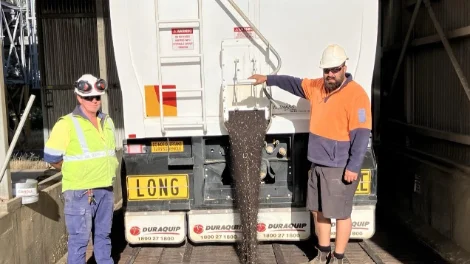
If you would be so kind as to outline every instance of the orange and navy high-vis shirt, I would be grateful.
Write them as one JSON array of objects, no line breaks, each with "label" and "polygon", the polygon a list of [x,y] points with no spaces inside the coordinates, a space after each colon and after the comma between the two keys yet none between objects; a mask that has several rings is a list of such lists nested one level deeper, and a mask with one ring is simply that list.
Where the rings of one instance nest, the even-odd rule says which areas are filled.
[{"label": "orange and navy high-vis shirt", "polygon": [[372,125],[370,100],[364,89],[359,84],[352,80],[352,74],[346,73],[347,78],[343,85],[329,94],[326,93],[323,78],[314,79],[300,78],[284,75],[271,75],[267,76],[267,86],[276,86],[295,95],[306,99],[310,101],[310,118],[308,152],[308,160],[315,164],[332,167],[346,167],[347,170],[354,172],[360,171],[369,140]]}]

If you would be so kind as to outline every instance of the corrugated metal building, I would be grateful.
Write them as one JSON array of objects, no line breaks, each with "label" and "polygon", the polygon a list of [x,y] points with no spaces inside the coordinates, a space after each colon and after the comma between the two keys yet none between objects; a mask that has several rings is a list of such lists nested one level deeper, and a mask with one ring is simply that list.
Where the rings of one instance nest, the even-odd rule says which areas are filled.
[{"label": "corrugated metal building", "polygon": [[[431,1],[411,0],[382,0],[382,35],[381,40],[382,52],[380,72],[380,87],[377,86],[376,94],[380,94],[380,105],[375,104],[376,128],[376,140],[380,138],[379,171],[379,201],[387,201],[386,205],[405,220],[413,219],[427,227],[432,227],[437,234],[453,241],[470,252],[470,228],[467,223],[470,216],[470,95],[467,81],[470,75],[470,1],[462,0]],[[407,39],[409,45],[402,49]],[[399,62],[401,67],[396,71]]]},{"label": "corrugated metal building", "polygon": [[111,34],[108,4],[108,0],[99,1],[89,0],[77,0],[65,1],[45,0],[37,1],[38,29],[40,46],[41,82],[43,89],[43,101],[45,113],[44,118],[45,135],[46,139],[50,130],[59,117],[72,111],[76,104],[76,99],[72,91],[74,82],[84,73],[90,73],[96,76],[100,76],[99,51],[97,17],[97,6],[101,1],[104,23],[104,33],[106,56],[106,64],[107,76],[101,76],[109,82],[109,113],[114,120],[118,136],[117,141],[121,144],[123,136],[122,100],[115,62]]}]

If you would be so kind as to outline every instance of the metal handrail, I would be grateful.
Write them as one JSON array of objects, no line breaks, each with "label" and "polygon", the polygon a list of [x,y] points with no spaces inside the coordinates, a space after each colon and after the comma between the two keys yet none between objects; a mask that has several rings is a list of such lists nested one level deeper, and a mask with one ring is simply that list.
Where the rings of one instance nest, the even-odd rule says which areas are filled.
[{"label": "metal handrail", "polygon": [[250,20],[244,13],[236,4],[233,0],[228,0],[228,1],[237,12],[251,28],[260,38],[267,46],[269,50],[271,50],[276,57],[278,61],[278,65],[277,68],[269,75],[274,75],[278,73],[281,67],[282,63],[281,57],[280,56],[278,52],[271,46],[269,42],[262,34],[258,29]]},{"label": "metal handrail", "polygon": [[[237,5],[233,0],[228,0],[228,1],[237,12],[251,28],[259,37],[267,47],[269,51],[267,52],[272,51],[278,61],[278,65],[276,68],[270,75],[275,75],[279,72],[282,65],[282,60],[279,54],[272,46],[269,42],[259,30],[250,20],[244,13]],[[267,91],[266,88],[266,84],[264,84],[262,88],[263,91],[267,98],[269,99],[272,104],[278,108],[280,108],[279,104],[276,103],[272,97]],[[267,127],[268,131],[271,125],[271,117],[269,120],[268,129]],[[272,106],[270,112],[270,117],[272,116]]]},{"label": "metal handrail", "polygon": [[[259,30],[250,20],[244,13],[236,4],[233,0],[228,0],[229,2],[232,6],[243,19],[268,47],[268,51],[271,50],[276,57],[278,61],[278,65],[276,68],[270,75],[274,75],[278,73],[280,69],[282,64],[282,60],[278,52],[273,48],[269,42]],[[274,100],[271,95],[267,92],[266,87],[266,85],[263,85],[263,91],[272,104],[279,108],[280,107]]]}]

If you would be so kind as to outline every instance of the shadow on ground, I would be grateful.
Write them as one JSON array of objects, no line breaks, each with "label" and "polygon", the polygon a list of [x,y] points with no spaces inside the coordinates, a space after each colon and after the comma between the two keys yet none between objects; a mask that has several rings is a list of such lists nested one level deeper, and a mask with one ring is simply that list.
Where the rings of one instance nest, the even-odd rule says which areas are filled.
[{"label": "shadow on ground", "polygon": [[434,251],[420,242],[404,224],[400,223],[399,219],[383,206],[377,206],[377,221],[376,234],[369,240],[385,251],[392,258],[400,263],[448,263]]}]

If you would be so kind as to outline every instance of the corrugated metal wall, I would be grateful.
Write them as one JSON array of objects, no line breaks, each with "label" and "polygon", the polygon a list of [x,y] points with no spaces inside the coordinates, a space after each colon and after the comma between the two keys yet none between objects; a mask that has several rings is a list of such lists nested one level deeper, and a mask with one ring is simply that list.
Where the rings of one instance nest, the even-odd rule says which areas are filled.
[{"label": "corrugated metal wall", "polygon": [[[386,125],[396,126],[396,122],[388,122],[390,119],[419,127],[419,131],[424,132],[410,135],[409,130],[418,131],[411,126],[399,126],[407,130],[407,138],[403,137],[397,142],[397,137],[392,133],[386,134],[387,131],[397,131],[383,128],[381,135],[405,146],[429,153],[437,157],[450,158],[461,164],[470,166],[470,147],[459,140],[455,136],[470,136],[470,104],[449,57],[440,41],[430,43],[423,38],[438,34],[433,23],[423,3],[419,11],[411,37],[412,46],[408,49],[392,95],[383,98],[387,103],[381,111],[381,116],[388,119],[380,121]],[[414,7],[411,3],[416,1],[388,1],[382,1],[383,31],[382,45],[384,49],[382,61],[382,89],[389,92],[392,78],[411,18]],[[447,32],[470,26],[470,1],[449,0],[447,1],[431,1],[433,10],[444,31]],[[470,78],[470,40],[468,36],[457,39],[451,39],[450,43],[456,58],[467,78]],[[418,45],[424,42],[428,44]]]},{"label": "corrugated metal wall", "polygon": [[[96,4],[94,0],[78,0],[66,1],[45,0],[37,2],[38,26],[39,36],[41,72],[41,85],[43,89],[43,102],[46,112],[44,116],[46,129],[50,130],[59,117],[70,112],[75,107],[77,103],[72,91],[72,85],[83,73],[90,73],[96,76],[100,74],[98,55]],[[109,113],[115,122],[118,142],[122,144],[123,133],[122,99],[115,61],[111,35],[108,1],[103,0],[103,8],[106,40],[107,74],[106,78],[109,84]]]},{"label": "corrugated metal wall", "polygon": [[[392,94],[391,85],[393,76],[417,0],[381,0],[382,9],[381,44],[383,53],[381,59],[381,109],[375,109],[375,114],[380,115],[380,122],[379,187],[379,201],[386,202],[388,208],[395,208],[398,214],[411,212],[419,219],[466,250],[470,251],[470,230],[461,224],[470,218],[470,211],[468,205],[470,201],[470,102],[447,53],[426,7],[422,4],[413,27],[409,45],[405,56]],[[431,0],[431,7],[443,30],[449,38],[450,46],[466,78],[470,80],[470,0]]]}]

